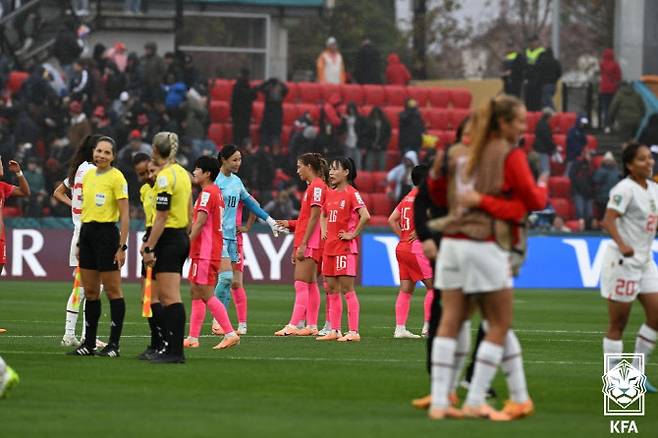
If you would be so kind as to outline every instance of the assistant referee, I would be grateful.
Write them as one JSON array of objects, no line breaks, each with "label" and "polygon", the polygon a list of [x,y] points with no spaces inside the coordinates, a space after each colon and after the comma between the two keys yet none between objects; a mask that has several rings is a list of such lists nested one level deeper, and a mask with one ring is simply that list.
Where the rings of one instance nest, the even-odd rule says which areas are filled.
[{"label": "assistant referee", "polygon": [[191,180],[188,172],[175,161],[179,143],[178,136],[171,132],[159,132],[154,136],[152,158],[161,169],[156,178],[154,189],[156,193],[156,216],[148,239],[144,244],[141,251],[144,263],[153,266],[153,273],[158,285],[158,294],[163,307],[163,324],[168,345],[163,354],[159,354],[150,361],[154,363],[184,363],[183,342],[186,314],[181,298],[180,284],[183,265],[189,253],[189,240],[187,229],[190,221],[191,191]]},{"label": "assistant referee", "polygon": [[[125,302],[122,295],[120,269],[125,262],[129,227],[128,188],[124,175],[112,165],[116,155],[116,143],[111,137],[101,136],[96,139],[93,149],[93,160],[96,168],[88,171],[83,178],[81,226],[78,248],[79,264],[86,302],[85,313],[87,328],[84,344],[67,354],[77,356],[94,356],[119,357],[119,344],[125,313]],[[109,343],[98,353],[95,348],[98,324],[101,313],[100,288],[101,282],[110,301],[111,325]],[[120,229],[116,227],[116,221],[120,221]]]}]

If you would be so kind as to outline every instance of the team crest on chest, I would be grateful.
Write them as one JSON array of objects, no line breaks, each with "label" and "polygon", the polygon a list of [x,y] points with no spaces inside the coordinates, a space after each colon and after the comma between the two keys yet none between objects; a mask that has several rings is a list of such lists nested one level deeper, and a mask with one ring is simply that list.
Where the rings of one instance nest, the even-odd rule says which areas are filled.
[{"label": "team crest on chest", "polygon": [[341,200],[339,206],[339,208],[344,209],[345,207],[345,200]]}]

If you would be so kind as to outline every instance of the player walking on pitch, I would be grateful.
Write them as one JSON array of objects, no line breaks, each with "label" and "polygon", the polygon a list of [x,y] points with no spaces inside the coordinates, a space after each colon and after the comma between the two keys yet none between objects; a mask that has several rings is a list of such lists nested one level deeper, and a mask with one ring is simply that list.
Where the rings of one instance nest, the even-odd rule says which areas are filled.
[{"label": "player walking on pitch", "polygon": [[[603,343],[603,353],[615,353],[619,354],[623,352],[623,333],[628,321],[633,302],[637,299],[643,307],[645,314],[645,321],[639,329],[635,343],[635,353],[644,355],[646,365],[648,357],[654,349],[658,336],[658,269],[654,260],[652,248],[658,223],[658,185],[651,179],[654,163],[650,149],[646,146],[634,142],[628,144],[623,151],[622,156],[624,179],[611,189],[605,215],[601,225],[610,235],[613,240],[605,251],[601,273],[601,295],[608,300],[609,323]],[[655,388],[647,381],[645,385],[648,392],[656,392]]]}]

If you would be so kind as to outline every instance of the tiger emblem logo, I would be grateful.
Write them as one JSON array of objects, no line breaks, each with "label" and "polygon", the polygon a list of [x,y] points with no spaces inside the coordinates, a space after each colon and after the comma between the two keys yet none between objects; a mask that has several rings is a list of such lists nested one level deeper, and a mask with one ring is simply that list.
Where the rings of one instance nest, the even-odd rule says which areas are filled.
[{"label": "tiger emblem logo", "polygon": [[646,376],[625,359],[623,359],[602,376],[603,384],[603,394],[610,400],[614,401],[620,408],[625,409],[640,399],[646,392],[645,386]]}]

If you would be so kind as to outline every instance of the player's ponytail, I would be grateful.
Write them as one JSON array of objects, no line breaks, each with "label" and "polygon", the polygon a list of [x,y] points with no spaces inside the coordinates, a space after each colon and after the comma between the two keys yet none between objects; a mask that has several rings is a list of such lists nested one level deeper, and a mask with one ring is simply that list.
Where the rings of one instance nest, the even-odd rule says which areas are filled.
[{"label": "player's ponytail", "polygon": [[176,133],[165,131],[163,131],[156,134],[153,139],[153,145],[158,152],[159,156],[168,161],[173,161],[176,157],[179,145],[179,141],[178,136]]},{"label": "player's ponytail", "polygon": [[93,150],[101,136],[102,135],[89,135],[83,139],[83,140],[78,146],[76,151],[69,164],[69,168],[67,176],[71,188],[73,186],[76,172],[79,166],[84,162],[93,162]]},{"label": "player's ponytail", "polygon": [[329,168],[328,164],[326,160],[321,154],[317,153],[306,153],[299,156],[298,159],[302,164],[311,167],[318,177],[319,176],[327,184],[329,177]]}]

